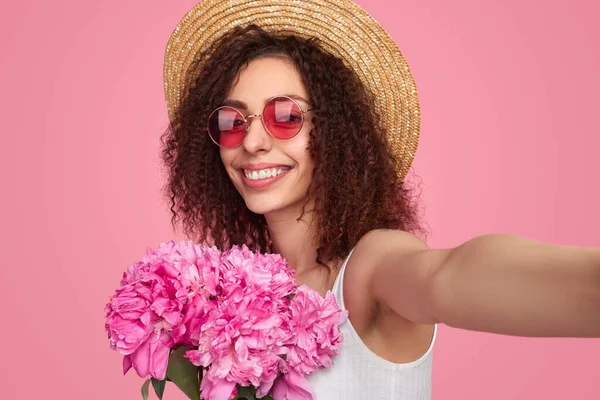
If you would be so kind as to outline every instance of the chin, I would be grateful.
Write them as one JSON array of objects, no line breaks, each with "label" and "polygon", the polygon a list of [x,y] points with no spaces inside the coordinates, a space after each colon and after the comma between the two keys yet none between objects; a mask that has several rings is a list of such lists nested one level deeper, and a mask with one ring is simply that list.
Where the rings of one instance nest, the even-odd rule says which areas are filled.
[{"label": "chin", "polygon": [[285,207],[285,205],[261,201],[257,199],[259,201],[250,201],[246,200],[246,205],[249,210],[256,214],[267,214],[274,211],[277,211]]},{"label": "chin", "polygon": [[290,210],[295,209],[301,210],[302,203],[303,199],[296,200],[292,199],[275,199],[276,196],[272,195],[266,198],[259,196],[252,198],[246,198],[245,203],[248,209],[254,213],[262,215],[282,211],[286,209]]}]

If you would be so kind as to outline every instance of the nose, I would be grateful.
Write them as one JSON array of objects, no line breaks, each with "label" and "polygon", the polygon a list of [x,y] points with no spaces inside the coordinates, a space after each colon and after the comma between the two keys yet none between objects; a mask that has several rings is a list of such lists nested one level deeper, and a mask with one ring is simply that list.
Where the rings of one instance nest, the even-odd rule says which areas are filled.
[{"label": "nose", "polygon": [[[261,115],[250,115],[245,118],[248,121],[247,130],[243,143],[244,148],[250,153],[255,153],[261,151],[268,151],[271,147],[271,136],[266,130],[262,121]],[[255,124],[251,124],[256,120],[257,120]]]}]

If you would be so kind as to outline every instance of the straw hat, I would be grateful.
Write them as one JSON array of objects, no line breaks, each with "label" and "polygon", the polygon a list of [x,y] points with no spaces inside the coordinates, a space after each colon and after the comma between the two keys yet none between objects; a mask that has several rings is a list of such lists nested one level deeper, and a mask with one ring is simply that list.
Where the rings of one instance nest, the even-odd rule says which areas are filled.
[{"label": "straw hat", "polygon": [[184,95],[185,74],[196,54],[206,49],[209,45],[227,31],[236,26],[254,23],[269,32],[290,32],[302,37],[318,36],[324,50],[340,58],[355,71],[364,84],[376,97],[375,110],[380,116],[394,155],[400,161],[397,173],[400,180],[404,179],[413,160],[418,143],[420,123],[419,106],[415,84],[408,65],[397,46],[389,35],[373,17],[353,2],[344,0],[203,0],[187,13],[176,27],[167,45],[165,56],[164,75],[165,94],[170,120]]}]

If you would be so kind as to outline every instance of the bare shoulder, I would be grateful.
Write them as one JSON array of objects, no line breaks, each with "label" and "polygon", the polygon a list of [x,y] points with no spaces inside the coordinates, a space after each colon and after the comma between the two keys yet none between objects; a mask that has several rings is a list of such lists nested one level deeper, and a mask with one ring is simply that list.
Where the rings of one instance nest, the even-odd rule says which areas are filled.
[{"label": "bare shoulder", "polygon": [[[401,266],[389,266],[391,259],[404,260],[409,263],[411,259],[429,248],[427,244],[415,235],[405,231],[389,229],[376,229],[365,234],[357,244],[348,262],[344,279],[344,295],[346,308],[348,309],[352,324],[363,341],[373,352],[387,360],[400,363],[414,361],[424,354],[431,342],[434,326],[430,321],[420,319],[416,314],[404,315],[388,305],[379,291],[382,285],[377,279],[385,278],[388,268],[401,268]],[[394,287],[392,282],[392,289],[407,301],[413,300],[403,287]],[[428,272],[422,267],[421,280],[426,280]],[[411,306],[404,308],[407,314],[411,314]],[[418,280],[412,282],[418,286]],[[414,271],[407,274],[409,278]],[[399,293],[405,291],[404,296]]]},{"label": "bare shoulder", "polygon": [[396,229],[375,229],[366,233],[360,240],[356,247],[361,247],[361,251],[370,252],[372,256],[388,254],[391,251],[398,253],[399,251],[410,252],[428,249],[428,245],[421,239],[412,233]]},{"label": "bare shoulder", "polygon": [[356,245],[348,264],[358,265],[359,267],[353,268],[347,267],[347,273],[350,277],[349,281],[365,283],[370,282],[373,274],[376,273],[376,269],[392,257],[398,257],[405,253],[407,257],[410,255],[416,254],[420,251],[428,249],[428,245],[418,237],[406,231],[391,229],[376,229],[368,232],[362,237]]}]

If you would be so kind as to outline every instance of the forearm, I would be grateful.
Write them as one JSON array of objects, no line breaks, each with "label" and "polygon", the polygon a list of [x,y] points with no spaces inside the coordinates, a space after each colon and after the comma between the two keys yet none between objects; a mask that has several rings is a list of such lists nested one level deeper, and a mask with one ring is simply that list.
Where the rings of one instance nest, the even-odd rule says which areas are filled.
[{"label": "forearm", "polygon": [[600,337],[600,249],[549,244],[513,235],[495,234],[477,237],[455,248],[437,273],[433,281],[435,297],[433,312],[438,320],[448,325],[466,329],[522,336]]}]

